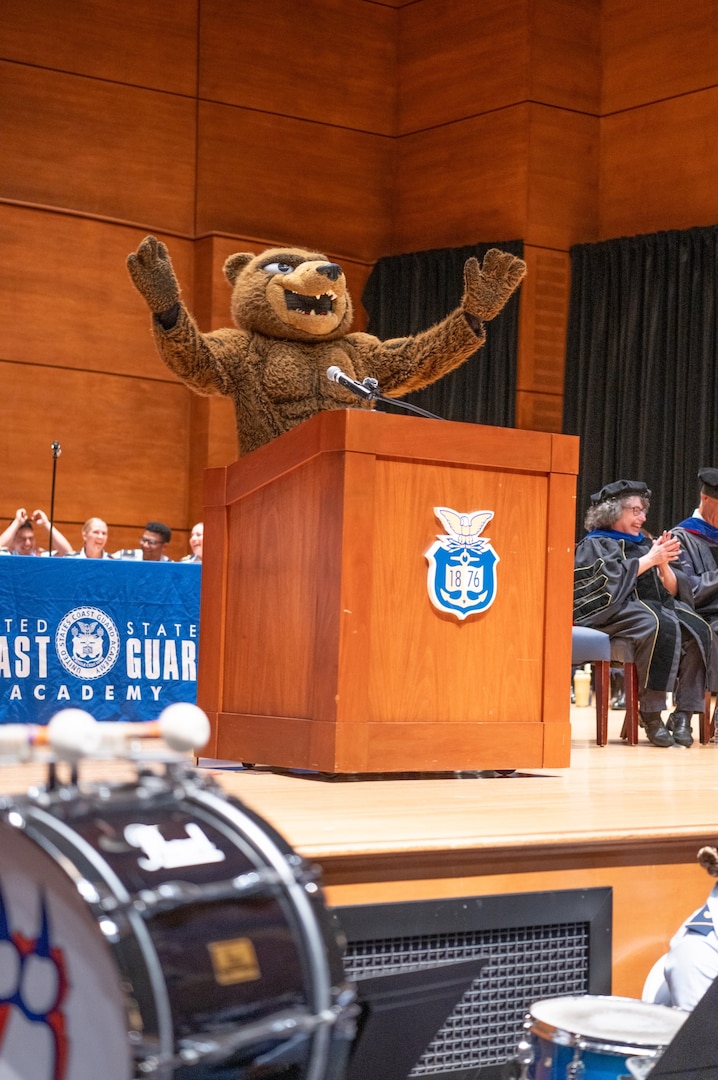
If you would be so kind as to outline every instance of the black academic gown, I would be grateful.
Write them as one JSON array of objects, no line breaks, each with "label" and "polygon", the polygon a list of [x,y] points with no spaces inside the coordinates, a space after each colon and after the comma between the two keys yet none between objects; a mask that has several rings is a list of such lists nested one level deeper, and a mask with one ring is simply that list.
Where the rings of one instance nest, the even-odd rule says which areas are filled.
[{"label": "black academic gown", "polygon": [[683,523],[670,531],[681,541],[681,554],[680,559],[681,567],[691,586],[695,608],[715,629],[718,625],[718,541],[713,542],[707,536],[691,532]]},{"label": "black academic gown", "polygon": [[713,638],[710,626],[693,610],[690,583],[678,566],[673,566],[678,584],[678,595],[675,599],[663,586],[655,566],[638,576],[638,559],[650,550],[651,540],[647,537],[637,544],[597,534],[588,534],[577,546],[575,557],[574,592],[574,623],[599,628],[613,637],[626,638],[632,642],[640,690],[671,691],[680,672],[682,637],[687,635],[695,641],[702,654],[706,669],[710,668]]}]

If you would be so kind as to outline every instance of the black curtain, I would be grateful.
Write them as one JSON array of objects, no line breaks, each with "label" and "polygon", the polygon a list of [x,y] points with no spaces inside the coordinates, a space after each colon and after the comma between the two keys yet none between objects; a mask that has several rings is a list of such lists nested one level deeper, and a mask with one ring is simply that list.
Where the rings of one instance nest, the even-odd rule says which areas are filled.
[{"label": "black curtain", "polygon": [[718,225],[616,239],[594,244],[578,245],[571,249],[571,290],[568,320],[563,431],[581,436],[580,472],[578,485],[577,536],[583,535],[582,521],[592,493],[607,482],[622,478],[645,480],[653,492],[646,529],[655,534],[685,518],[697,504],[698,468],[718,465],[718,357],[717,353]]},{"label": "black curtain", "polygon": [[[523,241],[502,241],[385,257],[378,260],[369,277],[362,298],[369,317],[367,331],[381,339],[411,335],[434,325],[457,307],[463,294],[463,266],[471,255],[481,260],[486,252],[493,246],[519,256],[523,255]],[[487,343],[461,367],[425,389],[406,395],[406,400],[445,419],[509,427],[514,425],[515,411],[519,302],[520,288],[496,319],[487,324]],[[399,411],[388,405],[388,411]]]}]

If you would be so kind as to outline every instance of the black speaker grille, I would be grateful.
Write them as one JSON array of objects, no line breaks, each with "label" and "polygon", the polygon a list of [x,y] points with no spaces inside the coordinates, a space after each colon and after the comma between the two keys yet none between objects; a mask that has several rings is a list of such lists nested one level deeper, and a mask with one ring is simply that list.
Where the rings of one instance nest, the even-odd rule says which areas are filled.
[{"label": "black speaker grille", "polygon": [[590,927],[588,922],[563,922],[555,924],[389,937],[369,940],[350,940],[344,960],[346,971],[354,979],[442,965],[486,956],[490,960],[412,1070],[410,1076],[435,1076],[504,1064],[515,1054],[526,1013],[532,1004],[542,998],[589,993],[589,943]]}]

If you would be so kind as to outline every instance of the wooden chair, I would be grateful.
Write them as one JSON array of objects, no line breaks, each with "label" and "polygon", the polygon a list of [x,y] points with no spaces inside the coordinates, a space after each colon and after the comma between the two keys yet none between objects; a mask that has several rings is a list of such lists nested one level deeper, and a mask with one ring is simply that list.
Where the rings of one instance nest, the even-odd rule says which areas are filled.
[{"label": "wooden chair", "polygon": [[624,669],[626,711],[621,736],[630,746],[638,743],[638,684],[631,643],[625,639],[610,636],[602,631],[588,627],[574,626],[572,636],[572,665],[577,666],[591,662],[594,673],[594,692],[596,712],[596,741],[599,746],[607,745],[608,738],[608,716],[610,700],[610,671],[612,662],[622,664]]},{"label": "wooden chair", "polygon": [[[622,665],[624,674],[625,715],[620,737],[630,745],[638,744],[639,718],[638,679],[634,659],[633,646],[629,640],[614,636],[611,640],[611,661]],[[606,725],[601,728],[602,742],[600,735],[597,739],[599,745],[605,745],[607,741],[607,709],[606,720],[602,719],[601,723]]]},{"label": "wooden chair", "polygon": [[[610,701],[610,674],[611,664],[621,664],[624,672],[624,687],[626,710],[620,737],[630,746],[638,743],[639,721],[638,680],[633,655],[633,646],[629,640],[610,636],[601,631],[586,627],[574,626],[572,638],[572,666],[591,663],[594,671],[594,691],[596,710],[597,734],[596,742],[600,746],[606,745],[608,740],[608,716]],[[706,693],[704,709],[699,718],[699,740],[702,745],[710,743],[715,735],[715,715],[711,718],[711,695]]]}]

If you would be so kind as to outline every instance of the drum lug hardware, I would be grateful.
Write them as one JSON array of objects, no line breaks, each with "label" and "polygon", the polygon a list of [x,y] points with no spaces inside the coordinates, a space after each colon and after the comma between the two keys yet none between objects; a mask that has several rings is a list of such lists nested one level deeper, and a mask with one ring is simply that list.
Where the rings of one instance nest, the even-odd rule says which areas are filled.
[{"label": "drum lug hardware", "polygon": [[153,1056],[146,1058],[137,1064],[137,1071],[143,1074],[148,1075],[159,1070],[163,1064],[159,1058]]},{"label": "drum lug hardware", "polygon": [[633,1056],[626,1059],[626,1065],[629,1071],[628,1073],[617,1078],[617,1080],[646,1080],[652,1071],[657,1060],[644,1057]]},{"label": "drum lug hardware", "polygon": [[315,864],[309,864],[302,856],[294,855],[287,859],[288,864],[292,869],[295,880],[306,888],[309,885],[315,885],[319,879],[321,874],[320,868]]},{"label": "drum lug hardware", "polygon": [[533,1046],[529,1036],[529,1029],[525,1023],[524,1028],[525,1030],[519,1041],[514,1060],[515,1064],[520,1067],[520,1072],[514,1074],[517,1080],[527,1080],[529,1073],[529,1069],[534,1060]]},{"label": "drum lug hardware", "polygon": [[280,875],[275,871],[268,868],[260,872],[252,872],[240,875],[232,880],[231,884],[235,891],[242,894],[244,898],[260,897],[275,894],[277,888],[281,883]]},{"label": "drum lug hardware", "polygon": [[27,818],[16,809],[11,809],[4,820],[11,826],[16,829],[25,830],[27,826]]},{"label": "drum lug hardware", "polygon": [[261,872],[250,872],[231,879],[200,885],[191,882],[177,881],[164,882],[155,889],[140,890],[133,902],[134,909],[144,915],[151,916],[157,913],[170,911],[190,903],[210,903],[242,897],[242,899],[263,898],[274,896],[282,881],[275,870],[266,869]]},{"label": "drum lug hardware", "polygon": [[321,1028],[334,1026],[339,1016],[334,1009],[326,1009],[314,1015],[298,1010],[286,1010],[232,1031],[205,1038],[199,1037],[182,1039],[178,1044],[179,1050],[176,1060],[177,1064],[194,1065],[200,1062],[209,1065],[220,1064],[226,1061],[235,1053],[273,1038],[283,1043],[312,1033]]},{"label": "drum lug hardware", "polygon": [[574,1051],[574,1056],[572,1061],[567,1065],[566,1072],[566,1080],[583,1080],[585,1073],[585,1064],[581,1061],[582,1052],[580,1048],[576,1047]]},{"label": "drum lug hardware", "polygon": [[354,985],[345,983],[336,988],[336,1002],[335,1007],[341,1009],[345,1008],[349,1006],[353,1006],[357,998],[357,992]]}]

